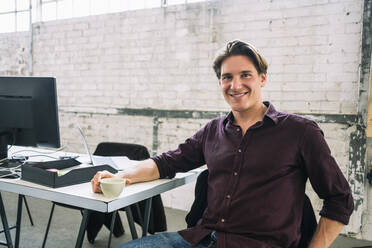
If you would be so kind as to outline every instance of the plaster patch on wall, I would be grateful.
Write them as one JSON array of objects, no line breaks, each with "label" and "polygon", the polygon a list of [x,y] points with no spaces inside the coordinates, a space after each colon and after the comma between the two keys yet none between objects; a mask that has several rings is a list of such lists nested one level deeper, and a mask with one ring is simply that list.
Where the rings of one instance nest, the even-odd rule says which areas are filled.
[{"label": "plaster patch on wall", "polygon": [[29,51],[29,35],[26,31],[15,35],[11,34],[0,34],[0,75],[23,76],[28,75],[29,64],[28,66],[30,56]]}]

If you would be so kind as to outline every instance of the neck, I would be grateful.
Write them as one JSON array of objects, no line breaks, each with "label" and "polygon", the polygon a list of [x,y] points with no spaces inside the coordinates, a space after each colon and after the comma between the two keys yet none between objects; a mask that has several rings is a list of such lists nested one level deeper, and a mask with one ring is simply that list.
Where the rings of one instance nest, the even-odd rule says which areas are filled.
[{"label": "neck", "polygon": [[234,121],[235,123],[243,128],[245,127],[247,128],[251,126],[257,122],[262,120],[267,108],[263,103],[260,103],[250,109],[243,112],[233,111]]}]

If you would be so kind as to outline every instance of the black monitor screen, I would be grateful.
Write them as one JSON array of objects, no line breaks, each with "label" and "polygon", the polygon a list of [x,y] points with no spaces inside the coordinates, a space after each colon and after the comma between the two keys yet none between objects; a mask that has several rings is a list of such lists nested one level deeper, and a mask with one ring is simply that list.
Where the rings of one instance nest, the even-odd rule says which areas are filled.
[{"label": "black monitor screen", "polygon": [[0,77],[0,159],[7,157],[8,145],[33,146],[59,147],[60,145],[56,89],[56,82],[55,78],[45,77]]}]

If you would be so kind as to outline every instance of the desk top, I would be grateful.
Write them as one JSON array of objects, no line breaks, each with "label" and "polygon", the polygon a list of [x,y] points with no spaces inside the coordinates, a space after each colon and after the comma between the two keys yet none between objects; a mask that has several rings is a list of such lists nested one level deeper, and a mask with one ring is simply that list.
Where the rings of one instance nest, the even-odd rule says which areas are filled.
[{"label": "desk top", "polygon": [[57,188],[53,188],[33,183],[19,179],[0,179],[0,190],[29,196],[84,208],[101,212],[111,212],[129,205],[175,188],[191,182],[195,181],[201,169],[197,169],[187,173],[178,173],[174,179],[160,179],[148,182],[139,183],[126,186],[120,196],[116,198],[108,198],[98,193],[93,193],[90,182]]},{"label": "desk top", "polygon": [[196,172],[191,172],[187,173],[178,173],[174,179],[160,179],[153,181],[134,184],[126,186],[121,194],[118,198],[108,198],[101,194],[92,192],[91,183],[86,183],[58,188],[52,188],[19,179],[0,179],[0,190],[34,197],[66,204],[102,212],[110,212],[167,191],[196,180],[198,173]]}]

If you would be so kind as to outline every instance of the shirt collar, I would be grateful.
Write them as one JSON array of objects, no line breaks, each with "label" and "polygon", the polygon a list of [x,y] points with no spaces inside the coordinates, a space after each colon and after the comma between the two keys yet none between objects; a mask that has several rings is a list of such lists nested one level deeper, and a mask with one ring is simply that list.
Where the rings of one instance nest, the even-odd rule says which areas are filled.
[{"label": "shirt collar", "polygon": [[[278,117],[279,113],[271,103],[267,101],[264,101],[263,103],[267,108],[267,109],[264,115],[264,121],[266,117],[270,119],[276,124],[278,123]],[[234,121],[234,117],[232,111],[230,111],[227,115],[224,121],[225,125],[228,123],[232,124]]]},{"label": "shirt collar", "polygon": [[267,101],[263,102],[263,103],[267,108],[267,109],[264,115],[264,119],[266,117],[270,118],[276,125],[278,122],[278,117],[279,113],[271,103]]}]

